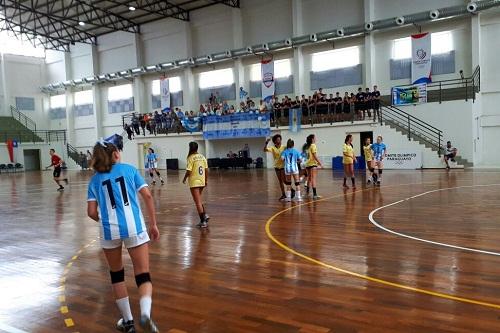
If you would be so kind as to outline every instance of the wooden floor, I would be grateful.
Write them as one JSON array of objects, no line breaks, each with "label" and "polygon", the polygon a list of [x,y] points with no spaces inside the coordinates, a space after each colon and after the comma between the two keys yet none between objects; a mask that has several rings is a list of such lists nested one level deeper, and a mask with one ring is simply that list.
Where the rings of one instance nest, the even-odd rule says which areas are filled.
[{"label": "wooden floor", "polygon": [[[208,211],[212,218],[209,231],[202,232],[194,227],[198,219],[187,188],[181,184],[179,173],[169,172],[167,185],[153,187],[162,238],[151,247],[151,262],[154,285],[153,315],[163,332],[264,332],[268,333],[349,332],[500,332],[500,184],[500,171],[386,171],[383,186],[378,189],[359,186],[357,192],[341,190],[341,176],[326,170],[320,171],[319,192],[325,199],[300,205],[280,203],[273,170],[212,171],[206,197]],[[86,186],[90,172],[69,172],[71,184],[64,193],[58,193],[49,172],[0,175],[0,332],[14,333],[33,332],[111,332],[119,315],[111,295],[108,270],[97,241],[98,226],[86,217]],[[126,259],[126,274],[134,312],[137,317],[138,303],[130,261]],[[369,220],[369,214],[375,209],[395,202],[399,203],[377,211]],[[397,235],[381,229],[377,224],[401,235]],[[425,191],[429,193],[406,200]]]}]

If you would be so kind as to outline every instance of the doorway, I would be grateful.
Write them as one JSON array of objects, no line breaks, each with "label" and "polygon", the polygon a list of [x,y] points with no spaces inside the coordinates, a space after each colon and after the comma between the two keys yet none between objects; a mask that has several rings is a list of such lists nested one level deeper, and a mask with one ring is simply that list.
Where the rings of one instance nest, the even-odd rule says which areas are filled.
[{"label": "doorway", "polygon": [[25,149],[23,150],[24,162],[24,167],[25,171],[37,171],[41,170],[40,157],[40,150],[38,149]]},{"label": "doorway", "polygon": [[372,144],[374,142],[373,139],[373,132],[371,131],[369,132],[361,132],[360,135],[360,140],[361,154],[364,158],[364,151],[362,148],[365,144],[365,140],[368,138],[370,138]]}]

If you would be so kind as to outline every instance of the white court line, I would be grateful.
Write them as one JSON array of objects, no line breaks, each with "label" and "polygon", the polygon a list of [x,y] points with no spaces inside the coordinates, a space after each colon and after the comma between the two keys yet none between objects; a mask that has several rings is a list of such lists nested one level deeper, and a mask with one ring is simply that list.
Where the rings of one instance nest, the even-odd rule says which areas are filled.
[{"label": "white court line", "polygon": [[0,330],[9,333],[29,333],[23,330],[18,329],[8,325],[0,322]]},{"label": "white court line", "polygon": [[479,187],[483,187],[500,186],[500,184],[488,184],[486,185],[476,185],[462,186],[446,188],[438,189],[429,191],[388,204],[380,207],[370,212],[369,217],[370,222],[378,228],[395,235],[418,241],[435,245],[467,251],[491,255],[500,256],[500,253],[473,248],[464,247],[445,243],[437,242],[429,240],[416,237],[398,232],[394,231],[383,226],[376,222],[374,218],[374,214],[381,210],[421,196],[423,196],[432,193],[454,189],[467,188]]}]

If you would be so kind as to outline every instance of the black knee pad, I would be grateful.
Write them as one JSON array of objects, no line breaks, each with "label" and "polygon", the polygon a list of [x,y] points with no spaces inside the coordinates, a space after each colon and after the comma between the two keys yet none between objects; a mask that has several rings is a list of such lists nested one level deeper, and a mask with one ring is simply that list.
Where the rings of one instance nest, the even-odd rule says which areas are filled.
[{"label": "black knee pad", "polygon": [[156,175],[159,176],[160,176],[160,172],[158,171],[156,171]]},{"label": "black knee pad", "polygon": [[300,182],[295,182],[295,186],[298,187],[300,184]]},{"label": "black knee pad", "polygon": [[383,170],[381,169],[379,169],[379,174],[382,174]]},{"label": "black knee pad", "polygon": [[153,177],[153,173],[151,171],[149,174],[152,179]]},{"label": "black knee pad", "polygon": [[370,169],[369,167],[369,171],[373,173],[375,170],[372,166]]},{"label": "black knee pad", "polygon": [[291,181],[287,181],[283,182],[286,183],[284,184],[290,186],[291,185]]},{"label": "black knee pad", "polygon": [[151,281],[150,273],[148,272],[144,273],[142,273],[135,276],[135,280],[136,280],[137,287],[139,287],[143,284]]},{"label": "black knee pad", "polygon": [[111,280],[112,284],[115,284],[120,283],[125,281],[124,268],[123,268],[119,271],[114,271],[116,272],[110,271]]}]

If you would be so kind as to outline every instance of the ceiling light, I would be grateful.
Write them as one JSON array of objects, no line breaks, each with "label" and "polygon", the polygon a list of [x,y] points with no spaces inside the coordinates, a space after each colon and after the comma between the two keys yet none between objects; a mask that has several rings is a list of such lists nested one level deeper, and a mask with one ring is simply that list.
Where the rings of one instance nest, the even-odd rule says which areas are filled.
[{"label": "ceiling light", "polygon": [[80,21],[77,23],[81,26],[85,26],[85,22],[81,21]]},{"label": "ceiling light", "polygon": [[131,6],[129,8],[130,11],[134,11],[137,9],[135,7]]}]

